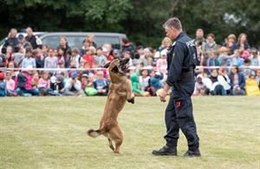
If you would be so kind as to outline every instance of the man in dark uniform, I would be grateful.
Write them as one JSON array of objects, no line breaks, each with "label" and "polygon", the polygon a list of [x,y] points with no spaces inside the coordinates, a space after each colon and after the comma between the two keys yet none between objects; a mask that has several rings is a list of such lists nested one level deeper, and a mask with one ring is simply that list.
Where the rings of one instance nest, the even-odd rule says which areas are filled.
[{"label": "man in dark uniform", "polygon": [[169,50],[167,58],[168,64],[168,76],[165,84],[163,90],[159,93],[160,101],[165,102],[165,98],[170,88],[172,88],[172,92],[169,100],[168,105],[165,111],[165,121],[167,132],[164,138],[167,144],[158,150],[153,150],[152,155],[177,155],[177,143],[179,136],[179,128],[183,132],[187,140],[188,144],[188,151],[183,155],[189,157],[196,157],[200,156],[199,143],[199,138],[197,134],[196,125],[194,120],[193,113],[192,102],[191,97],[193,93],[195,82],[194,73],[194,69],[196,65],[196,48],[193,40],[189,37],[182,31],[182,27],[181,23],[179,19],[174,17],[167,20],[163,26],[165,30],[167,37],[171,38],[174,42]]}]

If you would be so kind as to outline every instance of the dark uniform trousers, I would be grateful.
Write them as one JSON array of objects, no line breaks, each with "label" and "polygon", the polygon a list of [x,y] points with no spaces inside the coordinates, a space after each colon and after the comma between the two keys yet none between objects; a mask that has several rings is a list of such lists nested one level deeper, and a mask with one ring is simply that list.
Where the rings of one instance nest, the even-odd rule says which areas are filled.
[{"label": "dark uniform trousers", "polygon": [[194,84],[178,84],[172,86],[172,92],[167,106],[165,112],[165,121],[167,132],[165,136],[164,137],[166,141],[166,145],[170,147],[177,147],[177,143],[179,136],[179,128],[183,132],[187,140],[188,144],[189,150],[194,151],[199,148],[199,138],[197,134],[196,125],[194,121],[193,112],[193,108],[191,99],[191,95],[194,89]]}]

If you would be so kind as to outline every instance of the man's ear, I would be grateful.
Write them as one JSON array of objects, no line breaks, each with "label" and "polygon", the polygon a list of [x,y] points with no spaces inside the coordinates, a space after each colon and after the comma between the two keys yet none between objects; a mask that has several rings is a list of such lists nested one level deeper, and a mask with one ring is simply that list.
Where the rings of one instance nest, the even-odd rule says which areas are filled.
[{"label": "man's ear", "polygon": [[108,68],[109,67],[111,62],[106,63],[103,67],[105,68]]}]

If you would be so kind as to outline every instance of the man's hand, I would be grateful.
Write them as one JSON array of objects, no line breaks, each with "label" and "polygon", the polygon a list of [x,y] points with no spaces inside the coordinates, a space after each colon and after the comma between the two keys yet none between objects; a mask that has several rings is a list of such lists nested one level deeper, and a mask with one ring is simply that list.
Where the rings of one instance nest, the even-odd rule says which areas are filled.
[{"label": "man's hand", "polygon": [[163,89],[159,89],[159,91],[158,89],[156,93],[157,95],[158,96],[159,96],[161,102],[166,102],[166,97],[168,93],[168,92]]},{"label": "man's hand", "polygon": [[156,96],[159,96],[161,102],[166,102],[166,97],[168,94],[168,90],[169,92],[170,86],[166,83],[165,83],[163,88],[158,90],[157,90],[156,94],[158,95]]}]

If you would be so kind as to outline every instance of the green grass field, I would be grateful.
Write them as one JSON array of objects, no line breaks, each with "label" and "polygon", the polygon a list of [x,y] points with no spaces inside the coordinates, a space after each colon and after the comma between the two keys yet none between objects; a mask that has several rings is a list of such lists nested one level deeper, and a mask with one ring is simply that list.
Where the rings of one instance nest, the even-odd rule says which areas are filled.
[{"label": "green grass field", "polygon": [[159,148],[164,144],[163,136],[165,132],[164,121],[164,110],[167,103],[161,103],[158,98],[136,98],[136,104],[127,104],[119,116],[119,122],[124,132],[124,142],[121,148],[121,155],[114,154],[108,147],[107,139],[102,136],[95,139],[91,138],[86,135],[86,130],[90,128],[97,128],[101,117],[106,99],[105,97],[18,97],[14,98],[0,98],[0,168],[3,169],[185,169],[189,168],[200,169],[260,169],[260,97],[193,97],[194,112],[200,138],[202,158],[185,158],[182,156],[187,149],[185,137],[181,133],[178,148],[178,157],[156,157],[151,154],[151,150]]}]

